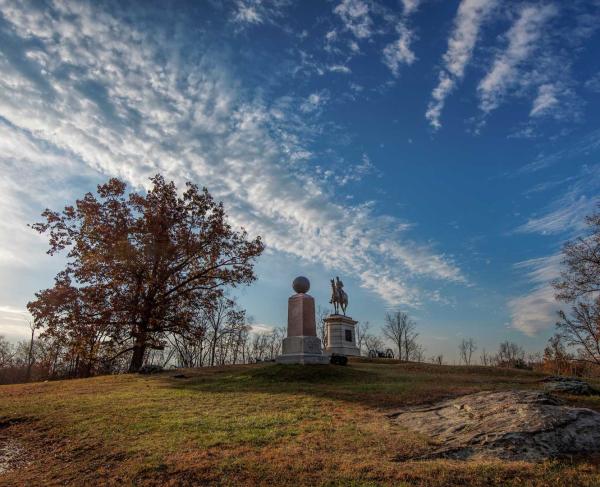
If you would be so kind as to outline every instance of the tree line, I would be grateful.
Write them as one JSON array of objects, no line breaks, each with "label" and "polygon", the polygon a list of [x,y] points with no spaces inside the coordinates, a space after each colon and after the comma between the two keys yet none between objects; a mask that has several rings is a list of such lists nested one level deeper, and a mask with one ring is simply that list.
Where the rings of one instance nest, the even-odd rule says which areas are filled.
[{"label": "tree line", "polygon": [[[191,367],[222,365],[273,359],[278,353],[286,330],[279,328],[269,333],[251,333],[250,320],[229,293],[231,289],[252,283],[256,278],[253,265],[265,248],[260,237],[250,238],[244,229],[235,229],[230,225],[222,203],[215,201],[207,189],[188,183],[181,195],[173,183],[156,174],[145,192],[128,191],[125,183],[114,177],[59,212],[47,209],[42,213],[43,221],[30,226],[49,240],[49,255],[64,253],[67,265],[56,276],[52,287],[39,291],[27,306],[32,317],[31,338],[13,345],[0,336],[0,370],[18,370],[22,379],[49,377],[84,377],[98,373],[137,372],[146,364]],[[516,342],[503,342],[494,354],[481,350],[479,364],[514,367],[540,365],[557,373],[575,373],[600,367],[600,216],[598,212],[586,217],[587,232],[563,246],[562,274],[553,283],[557,299],[571,307],[558,313],[557,331],[542,354],[527,354]],[[363,353],[384,349],[391,342],[398,360],[425,362],[425,350],[418,340],[417,325],[406,312],[386,312],[381,336],[373,331],[368,322],[358,325],[357,344]],[[469,365],[474,363],[477,344],[473,338],[464,338],[458,346],[460,362]],[[318,309],[318,333],[326,344],[325,309]],[[444,357],[440,355],[428,358],[430,362],[444,364]]]}]

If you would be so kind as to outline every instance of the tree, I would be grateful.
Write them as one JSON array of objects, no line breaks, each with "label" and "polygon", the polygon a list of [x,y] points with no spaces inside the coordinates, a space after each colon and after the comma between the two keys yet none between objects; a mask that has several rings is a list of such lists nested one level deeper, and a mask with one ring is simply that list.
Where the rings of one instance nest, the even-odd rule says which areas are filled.
[{"label": "tree", "polygon": [[487,353],[485,348],[483,348],[480,355],[480,364],[484,366],[488,366],[491,365],[491,360],[490,354]]},{"label": "tree", "polygon": [[31,378],[31,371],[34,361],[34,345],[35,329],[35,324],[30,320],[28,324],[31,331],[31,336],[28,351],[27,358],[26,381],[29,381]]},{"label": "tree", "polygon": [[364,341],[365,347],[368,351],[373,350],[377,351],[379,350],[383,350],[384,346],[384,342],[379,336],[370,334],[364,334]]},{"label": "tree", "polygon": [[[365,346],[365,337],[369,335],[370,324],[367,320],[366,322],[356,324],[356,344],[358,349],[362,353]],[[369,351],[368,346],[365,354],[367,356]]]},{"label": "tree", "polygon": [[443,354],[440,354],[436,356],[432,356],[430,359],[431,362],[438,365],[443,365]]},{"label": "tree", "polygon": [[473,338],[469,338],[467,339],[463,339],[459,345],[459,350],[460,360],[466,365],[470,365],[471,361],[472,355],[477,348],[475,342]]},{"label": "tree", "polygon": [[213,366],[217,364],[216,359],[217,346],[221,345],[220,356],[220,365],[224,364],[226,353],[223,346],[227,335],[235,336],[237,329],[241,326],[245,326],[245,311],[238,308],[235,301],[222,295],[216,298],[206,306],[205,314],[209,337],[209,346],[210,354],[209,365]]},{"label": "tree", "polygon": [[327,327],[325,321],[326,318],[331,315],[331,310],[327,308],[324,308],[319,305],[317,307],[316,316],[317,334],[321,340],[323,347],[327,346]]},{"label": "tree", "polygon": [[12,344],[6,340],[4,336],[0,334],[0,368],[9,367],[12,363],[14,352]]},{"label": "tree", "polygon": [[400,311],[386,314],[383,331],[385,336],[394,343],[398,350],[399,359],[408,361],[417,346],[416,339],[418,335],[415,331],[416,323],[409,318],[408,314]]},{"label": "tree", "polygon": [[582,360],[600,365],[600,306],[597,300],[591,303],[582,301],[575,304],[572,308],[570,316],[560,309],[559,313],[559,320],[556,325],[562,337],[568,346],[578,346]]},{"label": "tree", "polygon": [[502,367],[520,367],[524,366],[525,352],[519,345],[513,342],[505,341],[499,345],[497,360],[498,365]]},{"label": "tree", "polygon": [[577,346],[582,360],[596,364],[600,364],[600,211],[585,218],[588,229],[585,235],[566,243],[562,251],[562,261],[563,269],[559,278],[553,281],[557,299],[573,304],[569,315],[563,311],[559,311],[559,320],[556,327],[568,346]]},{"label": "tree", "polygon": [[76,360],[83,360],[86,368],[100,360],[113,360],[124,354],[129,354],[129,371],[136,371],[142,366],[147,350],[164,348],[167,334],[185,334],[198,313],[210,306],[226,288],[254,281],[253,262],[265,249],[260,237],[250,240],[245,230],[236,231],[229,225],[222,203],[216,203],[206,188],[200,190],[195,184],[187,183],[186,189],[180,197],[174,184],[157,175],[151,178],[151,188],[144,194],[132,192],[126,195],[126,184],[118,179],[111,179],[105,184],[98,186],[97,195],[88,193],[60,213],[48,209],[43,212],[44,221],[31,226],[40,233],[49,235],[50,256],[66,249],[68,259],[65,269],[56,276],[54,288],[40,291],[28,306],[37,327],[44,329],[43,336],[65,341]]}]

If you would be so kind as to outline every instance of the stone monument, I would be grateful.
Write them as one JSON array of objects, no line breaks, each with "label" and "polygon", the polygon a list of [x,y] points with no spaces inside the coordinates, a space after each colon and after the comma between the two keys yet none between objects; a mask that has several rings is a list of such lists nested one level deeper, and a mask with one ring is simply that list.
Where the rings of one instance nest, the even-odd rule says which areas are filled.
[{"label": "stone monument", "polygon": [[282,350],[282,355],[276,358],[276,362],[284,364],[329,364],[329,357],[323,354],[321,340],[316,335],[315,305],[314,298],[307,294],[310,287],[310,282],[306,277],[300,276],[293,281],[293,288],[296,293],[288,299],[288,320],[287,337],[283,339]]},{"label": "stone monument", "polygon": [[[327,332],[327,343],[325,349],[326,353],[350,356],[360,356],[360,351],[356,344],[356,321],[346,315],[346,310],[348,303],[348,297],[343,288],[343,283],[337,276],[335,280],[331,279],[332,295],[330,303],[334,305],[334,314],[324,319]],[[340,309],[343,314],[339,314]]]}]

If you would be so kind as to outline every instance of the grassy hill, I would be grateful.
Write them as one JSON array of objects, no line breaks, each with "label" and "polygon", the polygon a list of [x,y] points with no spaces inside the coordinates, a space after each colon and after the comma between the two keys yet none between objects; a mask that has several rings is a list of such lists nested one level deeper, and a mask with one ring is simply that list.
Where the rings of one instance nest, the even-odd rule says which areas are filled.
[{"label": "grassy hill", "polygon": [[[405,405],[420,404],[475,391],[538,387],[539,374],[479,367],[459,367],[358,361],[346,366],[281,366],[270,364],[168,372],[153,376],[125,375],[0,387],[0,451],[15,453],[7,471],[0,475],[0,485],[100,485],[194,485],[210,483],[234,485],[381,485],[600,485],[600,458],[541,463],[432,460],[423,462],[404,460],[427,450],[427,439],[391,423],[385,415]],[[600,399],[565,397],[570,403],[600,409]],[[184,373],[185,378],[172,377]]]}]

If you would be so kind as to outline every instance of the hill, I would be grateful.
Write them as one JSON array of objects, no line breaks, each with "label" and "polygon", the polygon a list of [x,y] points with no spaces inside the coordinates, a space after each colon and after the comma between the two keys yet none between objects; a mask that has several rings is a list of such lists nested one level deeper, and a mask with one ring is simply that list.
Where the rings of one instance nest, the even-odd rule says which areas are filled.
[{"label": "hill", "polygon": [[[531,372],[478,367],[462,367],[356,361],[346,366],[282,366],[268,364],[166,372],[152,376],[125,375],[19,385],[0,386],[0,472],[0,485],[81,485],[85,484],[142,485],[196,485],[200,483],[292,485],[549,485],[600,485],[600,457],[566,461],[526,462],[437,460],[408,460],[428,448],[428,439],[391,422],[387,415],[402,406],[433,402],[440,399],[483,390],[538,389],[540,376]],[[600,399],[563,396],[567,402],[600,410]]]}]

